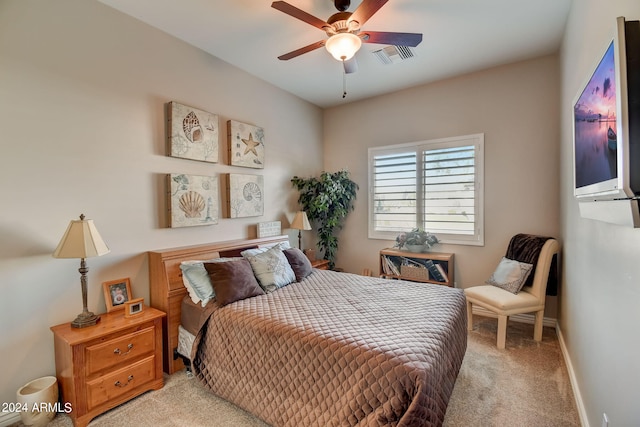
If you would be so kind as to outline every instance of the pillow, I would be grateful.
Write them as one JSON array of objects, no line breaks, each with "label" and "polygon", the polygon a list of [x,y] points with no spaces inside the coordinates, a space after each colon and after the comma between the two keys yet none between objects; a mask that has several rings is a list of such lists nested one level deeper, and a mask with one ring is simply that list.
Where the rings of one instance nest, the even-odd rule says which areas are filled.
[{"label": "pillow", "polygon": [[295,275],[296,281],[300,281],[311,274],[313,270],[312,266],[309,260],[305,254],[301,250],[297,248],[291,248],[283,251]]},{"label": "pillow", "polygon": [[533,267],[532,264],[523,263],[503,257],[493,274],[486,282],[486,284],[496,286],[512,293],[517,294],[522,288]]},{"label": "pillow", "polygon": [[272,292],[293,282],[296,277],[286,257],[279,246],[274,246],[266,251],[252,256],[246,256],[261,287],[267,292]]},{"label": "pillow", "polygon": [[209,301],[215,297],[214,290],[208,273],[203,264],[211,262],[225,262],[236,259],[243,259],[241,258],[216,258],[211,260],[201,261],[185,261],[180,264],[183,278],[183,283],[186,288],[191,299],[196,304],[201,303],[203,308]]},{"label": "pillow", "polygon": [[269,250],[270,249],[277,247],[281,249],[281,250],[285,250],[291,248],[289,241],[285,241],[272,246],[259,247],[261,248],[248,249],[244,251],[240,252],[243,257],[254,256],[258,254],[263,253]]},{"label": "pillow", "polygon": [[224,306],[233,302],[255,296],[264,294],[255,277],[251,266],[247,260],[241,259],[229,261],[221,263],[205,263],[204,266],[210,277],[216,296],[216,300],[220,306]]}]

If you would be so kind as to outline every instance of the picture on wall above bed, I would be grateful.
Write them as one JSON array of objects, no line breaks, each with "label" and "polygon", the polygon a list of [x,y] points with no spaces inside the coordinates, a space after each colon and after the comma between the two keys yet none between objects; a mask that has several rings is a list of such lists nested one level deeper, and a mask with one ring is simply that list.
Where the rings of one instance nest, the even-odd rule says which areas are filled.
[{"label": "picture on wall above bed", "polygon": [[227,181],[228,189],[228,194],[229,212],[230,218],[237,218],[261,216],[264,214],[264,177],[260,175],[238,174],[229,174]]},{"label": "picture on wall above bed", "polygon": [[170,209],[171,220],[170,224],[171,228],[217,224],[218,222],[219,210],[219,186],[217,177],[180,174],[168,174],[169,187]]},{"label": "picture on wall above bed", "polygon": [[231,166],[237,166],[260,169],[264,168],[264,129],[259,127],[232,120],[228,120],[228,127],[229,157]]},{"label": "picture on wall above bed", "polygon": [[218,163],[219,139],[219,119],[217,115],[171,101],[168,105],[168,134],[170,156],[213,163]]}]

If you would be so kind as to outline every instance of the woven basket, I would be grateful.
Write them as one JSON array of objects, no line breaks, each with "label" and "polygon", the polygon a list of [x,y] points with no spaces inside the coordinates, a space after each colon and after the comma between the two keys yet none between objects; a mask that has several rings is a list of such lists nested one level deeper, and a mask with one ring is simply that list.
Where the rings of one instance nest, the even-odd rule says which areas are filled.
[{"label": "woven basket", "polygon": [[428,269],[410,265],[401,265],[401,277],[409,279],[428,280],[429,278]]}]

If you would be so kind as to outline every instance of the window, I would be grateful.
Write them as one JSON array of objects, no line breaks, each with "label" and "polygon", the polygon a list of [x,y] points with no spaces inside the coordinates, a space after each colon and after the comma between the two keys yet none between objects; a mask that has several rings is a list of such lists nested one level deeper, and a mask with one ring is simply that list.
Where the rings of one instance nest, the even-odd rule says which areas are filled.
[{"label": "window", "polygon": [[413,143],[369,148],[369,238],[394,239],[401,232],[420,227],[436,235],[444,243],[476,245],[483,245],[483,166],[484,134],[471,135]]}]

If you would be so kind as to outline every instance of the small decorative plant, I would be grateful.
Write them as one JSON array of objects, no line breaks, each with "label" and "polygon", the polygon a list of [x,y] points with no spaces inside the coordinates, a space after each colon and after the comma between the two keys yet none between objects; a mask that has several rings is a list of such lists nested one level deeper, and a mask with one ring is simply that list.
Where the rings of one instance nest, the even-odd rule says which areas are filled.
[{"label": "small decorative plant", "polygon": [[396,237],[396,242],[395,247],[401,249],[406,246],[422,246],[428,249],[439,242],[438,238],[433,234],[419,228],[413,228],[410,232],[402,233]]}]

